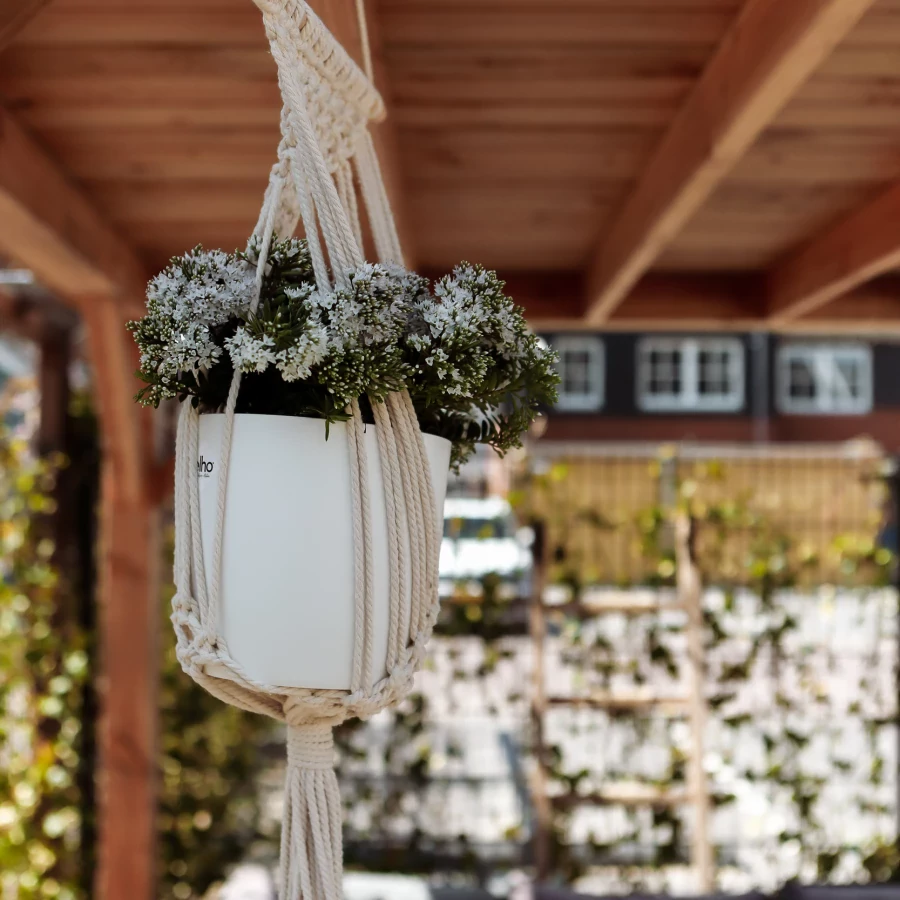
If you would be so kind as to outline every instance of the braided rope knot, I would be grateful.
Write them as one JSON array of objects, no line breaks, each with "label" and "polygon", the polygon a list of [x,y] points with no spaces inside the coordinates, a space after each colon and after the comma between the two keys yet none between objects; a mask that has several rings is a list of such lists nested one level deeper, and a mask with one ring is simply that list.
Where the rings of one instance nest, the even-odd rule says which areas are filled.
[{"label": "braided rope knot", "polygon": [[333,729],[331,722],[314,722],[295,725],[289,724],[287,731],[287,750],[288,766],[310,770],[331,770],[334,765],[334,752]]}]

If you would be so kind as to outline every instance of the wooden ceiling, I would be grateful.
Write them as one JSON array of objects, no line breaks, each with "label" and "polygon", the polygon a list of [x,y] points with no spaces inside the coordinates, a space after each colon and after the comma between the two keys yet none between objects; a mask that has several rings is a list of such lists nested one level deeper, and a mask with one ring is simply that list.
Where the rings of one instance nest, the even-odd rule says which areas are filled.
[{"label": "wooden ceiling", "polygon": [[[441,273],[463,258],[481,261],[508,276],[535,321],[547,327],[722,327],[900,331],[900,206],[900,103],[900,0],[366,0],[379,63],[377,77],[391,120],[379,141],[412,261],[421,269]],[[104,276],[83,293],[112,285],[134,303],[140,280],[195,243],[229,248],[242,245],[256,217],[278,137],[279,95],[258,11],[251,0],[24,0],[16,20],[0,21],[0,40],[22,22],[21,8],[31,6],[34,16],[0,54],[0,97],[4,111],[0,179],[19,205],[28,202],[13,163],[37,153],[86,208],[50,222],[75,257],[85,257]],[[352,1],[312,0],[314,7],[358,56]],[[18,229],[0,247],[29,266],[36,236]],[[70,283],[72,273],[48,262],[39,274]],[[114,258],[128,247],[127,276]],[[19,140],[18,157],[3,146]]]}]

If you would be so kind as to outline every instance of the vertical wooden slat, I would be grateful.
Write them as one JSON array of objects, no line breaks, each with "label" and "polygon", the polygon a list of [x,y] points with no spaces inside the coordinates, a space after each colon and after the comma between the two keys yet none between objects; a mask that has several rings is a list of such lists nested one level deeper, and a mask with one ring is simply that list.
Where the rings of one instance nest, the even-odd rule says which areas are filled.
[{"label": "vertical wooden slat", "polygon": [[711,807],[708,781],[703,763],[704,743],[708,714],[705,692],[706,671],[703,636],[704,626],[702,607],[702,582],[694,551],[695,523],[687,513],[680,513],[676,518],[674,532],[678,600],[687,612],[687,653],[689,689],[689,719],[691,731],[691,749],[688,765],[689,793],[694,814],[693,826],[691,832],[691,861],[697,877],[697,890],[703,894],[715,889],[715,862],[710,830]]},{"label": "vertical wooden slat", "polygon": [[533,546],[532,593],[529,612],[529,623],[532,645],[531,735],[535,764],[532,780],[532,803],[534,811],[533,832],[534,859],[537,883],[545,882],[551,873],[552,811],[547,789],[548,776],[547,751],[544,735],[544,721],[547,709],[544,663],[546,628],[544,604],[548,557],[546,528],[543,522],[534,522],[533,527],[535,536]]}]

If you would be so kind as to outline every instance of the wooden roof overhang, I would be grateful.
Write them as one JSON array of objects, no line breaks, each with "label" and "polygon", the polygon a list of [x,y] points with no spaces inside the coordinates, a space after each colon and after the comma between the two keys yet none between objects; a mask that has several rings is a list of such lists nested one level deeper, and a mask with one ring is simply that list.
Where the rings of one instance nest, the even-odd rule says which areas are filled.
[{"label": "wooden roof overhang", "polygon": [[[425,0],[373,0],[367,5],[378,58],[378,81],[391,112],[378,140],[412,263],[429,272],[445,271],[461,258],[477,259],[508,277],[535,324],[542,327],[755,329],[900,332],[900,199],[900,0]],[[251,0],[24,0],[2,12],[0,180],[0,251],[34,270],[49,287],[66,296],[116,294],[118,307],[140,308],[144,280],[170,257],[195,244],[239,247],[254,221],[277,138],[279,96],[258,13]],[[354,4],[346,0],[320,0],[319,11],[358,54]]]},{"label": "wooden roof overhang", "polygon": [[[438,274],[465,257],[499,270],[537,328],[765,330],[900,335],[900,0],[367,0],[378,82],[390,112],[375,139],[411,265]],[[241,247],[256,219],[277,142],[280,100],[259,14],[251,0],[19,0],[0,4],[0,257],[32,270],[43,286],[79,311],[87,327],[105,442],[104,549],[105,769],[97,898],[151,900],[153,891],[154,675],[153,510],[168,479],[153,454],[153,422],[131,402],[134,351],[123,322],[141,311],[146,280],[173,255],[195,245]],[[359,60],[355,0],[312,0],[315,9]]]}]

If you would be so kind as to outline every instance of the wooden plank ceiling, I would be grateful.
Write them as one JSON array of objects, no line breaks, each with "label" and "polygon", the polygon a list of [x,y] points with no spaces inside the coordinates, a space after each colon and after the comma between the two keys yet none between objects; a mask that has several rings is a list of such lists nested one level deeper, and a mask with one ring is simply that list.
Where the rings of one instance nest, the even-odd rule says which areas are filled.
[{"label": "wooden plank ceiling", "polygon": [[[891,227],[900,159],[900,0],[492,0],[368,0],[381,63],[379,85],[388,101],[396,139],[397,203],[402,205],[417,267],[442,272],[463,258],[479,260],[509,276],[536,322],[574,327],[767,327],[809,329],[900,328],[900,280],[889,274],[900,264],[900,223]],[[229,248],[242,245],[256,217],[278,136],[279,95],[258,11],[251,0],[51,0],[0,56],[0,100],[131,247],[149,274],[195,243]],[[877,227],[881,243],[870,251],[866,235]],[[337,0],[312,1],[325,15]]]}]

